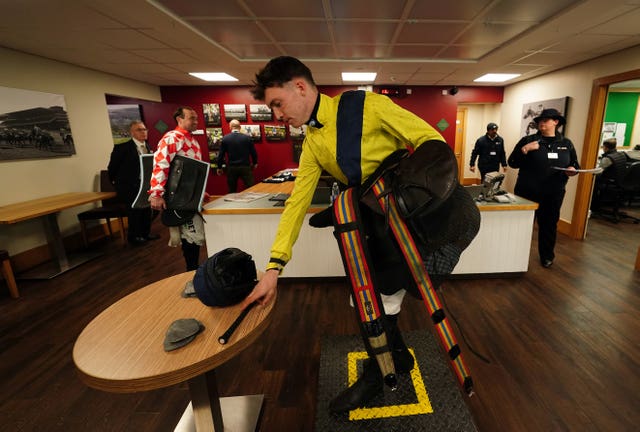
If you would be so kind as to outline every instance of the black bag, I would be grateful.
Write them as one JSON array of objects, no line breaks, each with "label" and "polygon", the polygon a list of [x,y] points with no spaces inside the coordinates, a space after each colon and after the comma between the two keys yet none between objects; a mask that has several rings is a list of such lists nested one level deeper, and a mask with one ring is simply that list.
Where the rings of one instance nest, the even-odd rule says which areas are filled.
[{"label": "black bag", "polygon": [[408,157],[401,160],[395,169],[394,173],[392,189],[398,205],[399,210],[404,219],[407,220],[426,215],[434,211],[449,198],[458,185],[458,175],[457,162],[454,154],[450,147],[443,141],[432,140],[422,144]]},{"label": "black bag", "polygon": [[209,257],[196,271],[193,282],[196,295],[206,306],[228,306],[239,303],[252,291],[257,282],[257,274],[255,264],[251,256],[237,248],[226,248]]},{"label": "black bag", "polygon": [[176,155],[171,162],[169,175],[166,183],[164,196],[166,207],[162,214],[161,219],[164,225],[169,226],[179,226],[191,220],[200,209],[206,188],[207,180],[210,165],[205,162],[179,155]]}]

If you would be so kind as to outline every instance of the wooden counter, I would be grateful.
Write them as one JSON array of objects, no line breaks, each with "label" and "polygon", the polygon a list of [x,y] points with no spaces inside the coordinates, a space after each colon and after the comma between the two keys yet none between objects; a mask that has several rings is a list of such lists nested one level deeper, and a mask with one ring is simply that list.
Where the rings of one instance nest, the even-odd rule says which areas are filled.
[{"label": "wooden counter", "polygon": [[[513,203],[481,202],[477,203],[481,213],[481,226],[478,235],[464,252],[452,274],[487,274],[525,272],[528,266],[534,215],[538,204],[516,196]],[[259,183],[247,191],[269,193],[270,195],[248,203],[228,202],[222,197],[205,205],[204,210],[206,241],[209,256],[226,247],[237,247],[252,255],[259,269],[268,263],[270,248],[284,207],[277,207],[267,198],[277,193],[291,193],[293,182],[278,183]],[[309,217],[327,206],[310,206],[298,239],[293,249],[293,257],[284,270],[281,277],[321,277],[344,276],[343,265],[332,227],[324,228],[312,228],[308,223]]]}]

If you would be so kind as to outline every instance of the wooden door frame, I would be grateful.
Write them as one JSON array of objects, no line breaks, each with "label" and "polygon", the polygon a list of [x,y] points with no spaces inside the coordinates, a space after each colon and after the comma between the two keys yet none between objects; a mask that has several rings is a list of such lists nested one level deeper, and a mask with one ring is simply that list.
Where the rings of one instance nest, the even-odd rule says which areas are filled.
[{"label": "wooden door frame", "polygon": [[[640,69],[595,79],[593,83],[582,154],[580,163],[582,167],[592,167],[596,164],[599,151],[601,134],[607,97],[610,85],[616,83],[640,78]],[[579,175],[576,195],[570,227],[568,235],[575,239],[585,239],[586,233],[589,207],[591,199],[593,180],[591,175]]]},{"label": "wooden door frame", "polygon": [[[456,107],[456,128],[454,148],[454,154],[460,154],[460,158],[457,158],[458,162],[458,180],[461,184],[465,185],[465,154],[466,150],[465,146],[466,126],[466,121],[468,110],[468,108],[464,107]],[[462,113],[462,123],[460,127],[462,127],[462,131],[458,135],[458,113]],[[456,139],[460,136],[460,140]]]}]

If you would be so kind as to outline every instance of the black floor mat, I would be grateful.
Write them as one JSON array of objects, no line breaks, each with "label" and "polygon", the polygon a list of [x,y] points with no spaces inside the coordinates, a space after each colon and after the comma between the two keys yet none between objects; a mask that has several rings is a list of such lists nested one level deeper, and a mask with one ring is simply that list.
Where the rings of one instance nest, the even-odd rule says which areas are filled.
[{"label": "black floor mat", "polygon": [[462,393],[433,335],[428,330],[403,333],[404,339],[417,361],[412,373],[399,375],[399,388],[394,392],[385,387],[384,394],[377,397],[365,407],[338,415],[330,413],[328,407],[330,400],[355,380],[362,370],[362,360],[367,357],[360,336],[338,336],[325,338],[322,343],[315,428],[316,432],[347,432],[372,431],[399,432],[424,431],[471,432],[476,431],[472,418],[464,402]]}]

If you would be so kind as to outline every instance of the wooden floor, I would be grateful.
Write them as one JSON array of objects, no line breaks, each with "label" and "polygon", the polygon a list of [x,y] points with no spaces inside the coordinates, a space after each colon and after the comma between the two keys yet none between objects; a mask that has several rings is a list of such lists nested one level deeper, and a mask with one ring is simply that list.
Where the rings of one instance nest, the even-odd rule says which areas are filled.
[{"label": "wooden floor", "polygon": [[[528,274],[518,278],[458,280],[448,281],[442,289],[446,303],[461,327],[454,326],[461,342],[460,328],[469,344],[491,361],[487,365],[461,344],[476,385],[476,396],[466,399],[480,431],[640,431],[640,272],[632,270],[640,240],[640,225],[591,220],[586,242],[559,237],[556,262],[551,269],[543,269],[536,260],[535,242]],[[149,283],[184,270],[180,250],[167,247],[167,231],[155,225],[164,238],[138,248],[124,247],[117,240],[93,245],[106,251],[106,255],[46,283],[19,281],[20,299],[11,300],[5,286],[0,284],[0,431],[110,431],[172,431],[189,400],[188,388],[183,384],[160,390],[135,394],[111,394],[87,388],[77,377],[71,355],[74,340],[91,319],[116,300]],[[262,432],[313,431],[321,336],[357,333],[353,312],[347,304],[346,284],[341,280],[282,282],[273,323],[260,341],[218,370],[219,384],[224,396],[264,393],[266,398],[260,425]],[[432,328],[421,302],[408,297],[400,323],[402,330]]]}]

